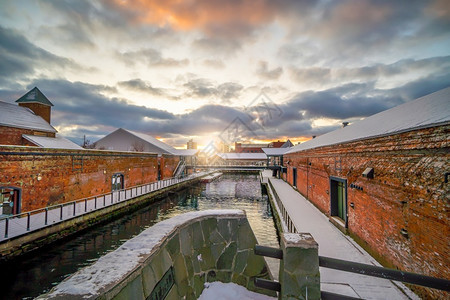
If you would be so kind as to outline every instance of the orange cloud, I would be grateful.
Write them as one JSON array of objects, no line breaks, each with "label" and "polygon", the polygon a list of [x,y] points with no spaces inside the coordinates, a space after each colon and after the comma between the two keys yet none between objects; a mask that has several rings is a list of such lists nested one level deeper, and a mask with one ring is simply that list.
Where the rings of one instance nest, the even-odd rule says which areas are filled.
[{"label": "orange cloud", "polygon": [[115,0],[105,2],[105,4],[110,5],[122,12],[135,22],[140,23],[154,24],[160,26],[169,26],[178,30],[192,30],[198,29],[209,35],[221,34],[233,36],[247,33],[256,27],[269,23],[275,17],[276,11],[275,6],[275,1],[263,0],[246,0],[234,1],[212,0],[194,0],[190,1],[174,0],[158,1],[160,0]]}]

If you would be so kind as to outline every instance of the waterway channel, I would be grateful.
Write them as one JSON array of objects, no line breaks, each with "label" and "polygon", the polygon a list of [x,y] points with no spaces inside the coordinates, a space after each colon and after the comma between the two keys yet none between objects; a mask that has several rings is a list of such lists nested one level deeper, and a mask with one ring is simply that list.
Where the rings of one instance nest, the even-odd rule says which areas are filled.
[{"label": "waterway channel", "polygon": [[[171,194],[160,201],[108,223],[95,227],[61,243],[55,244],[43,250],[10,263],[0,265],[0,299],[31,299],[47,291],[77,270],[93,263],[100,257],[116,249],[127,240],[137,235],[145,229],[162,220],[190,211],[212,209],[225,209],[232,208],[245,210],[251,226],[257,238],[259,244],[275,247],[279,247],[271,210],[267,196],[262,194],[259,178],[256,174],[226,174],[211,183],[197,184],[193,186]],[[276,259],[268,261],[272,273],[277,273],[278,267]]]}]

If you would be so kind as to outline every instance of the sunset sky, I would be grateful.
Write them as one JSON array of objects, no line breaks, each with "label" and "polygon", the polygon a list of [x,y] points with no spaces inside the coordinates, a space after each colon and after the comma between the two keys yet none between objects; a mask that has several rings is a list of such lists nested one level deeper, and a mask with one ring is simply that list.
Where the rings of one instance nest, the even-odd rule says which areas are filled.
[{"label": "sunset sky", "polygon": [[427,1],[383,1],[355,0],[349,1],[193,0],[181,1],[109,0],[100,1],[62,0],[40,1],[0,0],[0,100],[12,103],[36,85],[53,103],[52,124],[61,135],[79,143],[85,134],[92,142],[120,127],[153,135],[174,146],[182,147],[191,137],[202,146],[222,135],[237,119],[241,125],[241,139],[255,142],[288,138],[296,142],[333,130],[344,121],[352,122],[438,90],[450,86],[450,5],[447,0]]}]

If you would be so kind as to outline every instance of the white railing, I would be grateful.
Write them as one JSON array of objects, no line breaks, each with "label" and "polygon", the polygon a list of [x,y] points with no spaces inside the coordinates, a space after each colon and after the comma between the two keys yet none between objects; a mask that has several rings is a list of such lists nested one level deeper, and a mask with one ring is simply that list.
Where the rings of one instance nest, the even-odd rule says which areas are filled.
[{"label": "white railing", "polygon": [[200,172],[181,178],[170,178],[111,192],[91,197],[81,199],[61,204],[50,206],[27,212],[0,218],[0,243],[9,239],[23,235],[70,219],[120,203],[125,202],[134,198],[189,180],[211,173],[212,172]]}]

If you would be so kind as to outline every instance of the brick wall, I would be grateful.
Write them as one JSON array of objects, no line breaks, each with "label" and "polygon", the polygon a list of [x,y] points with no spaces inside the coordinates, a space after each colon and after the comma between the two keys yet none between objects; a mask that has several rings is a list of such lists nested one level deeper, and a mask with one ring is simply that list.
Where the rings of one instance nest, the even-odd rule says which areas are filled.
[{"label": "brick wall", "polygon": [[50,124],[51,122],[51,107],[49,106],[38,103],[19,103],[19,106],[26,107],[30,109],[37,115],[41,117]]},{"label": "brick wall", "polygon": [[110,192],[112,187],[112,175],[116,173],[124,174],[124,187],[128,187],[155,181],[157,177],[157,154],[131,153],[88,150],[67,150],[0,146],[0,186],[16,187],[21,189],[22,201],[21,211],[24,212],[51,205],[68,202],[99,194]]},{"label": "brick wall", "polygon": [[173,177],[173,174],[180,160],[178,156],[166,154],[163,154],[160,158],[161,178],[162,179],[170,178]]},{"label": "brick wall", "polygon": [[4,126],[0,126],[0,145],[18,145],[35,146],[21,136],[24,134],[31,135],[47,136],[50,137],[55,137],[55,133],[37,131],[29,129],[24,129]]},{"label": "brick wall", "polygon": [[[450,125],[413,131],[401,134],[302,151],[285,156],[285,164],[288,168],[287,181],[293,185],[293,167],[297,168],[297,190],[308,199],[325,214],[330,215],[330,176],[347,179],[348,232],[364,247],[385,265],[412,272],[450,279],[449,259],[450,245],[447,239],[450,235],[448,214],[450,195],[450,183],[445,183],[445,173],[450,170]],[[422,293],[427,297],[445,297],[443,293],[436,290],[417,288],[417,293]],[[374,168],[374,179],[362,177],[365,168]]]}]

